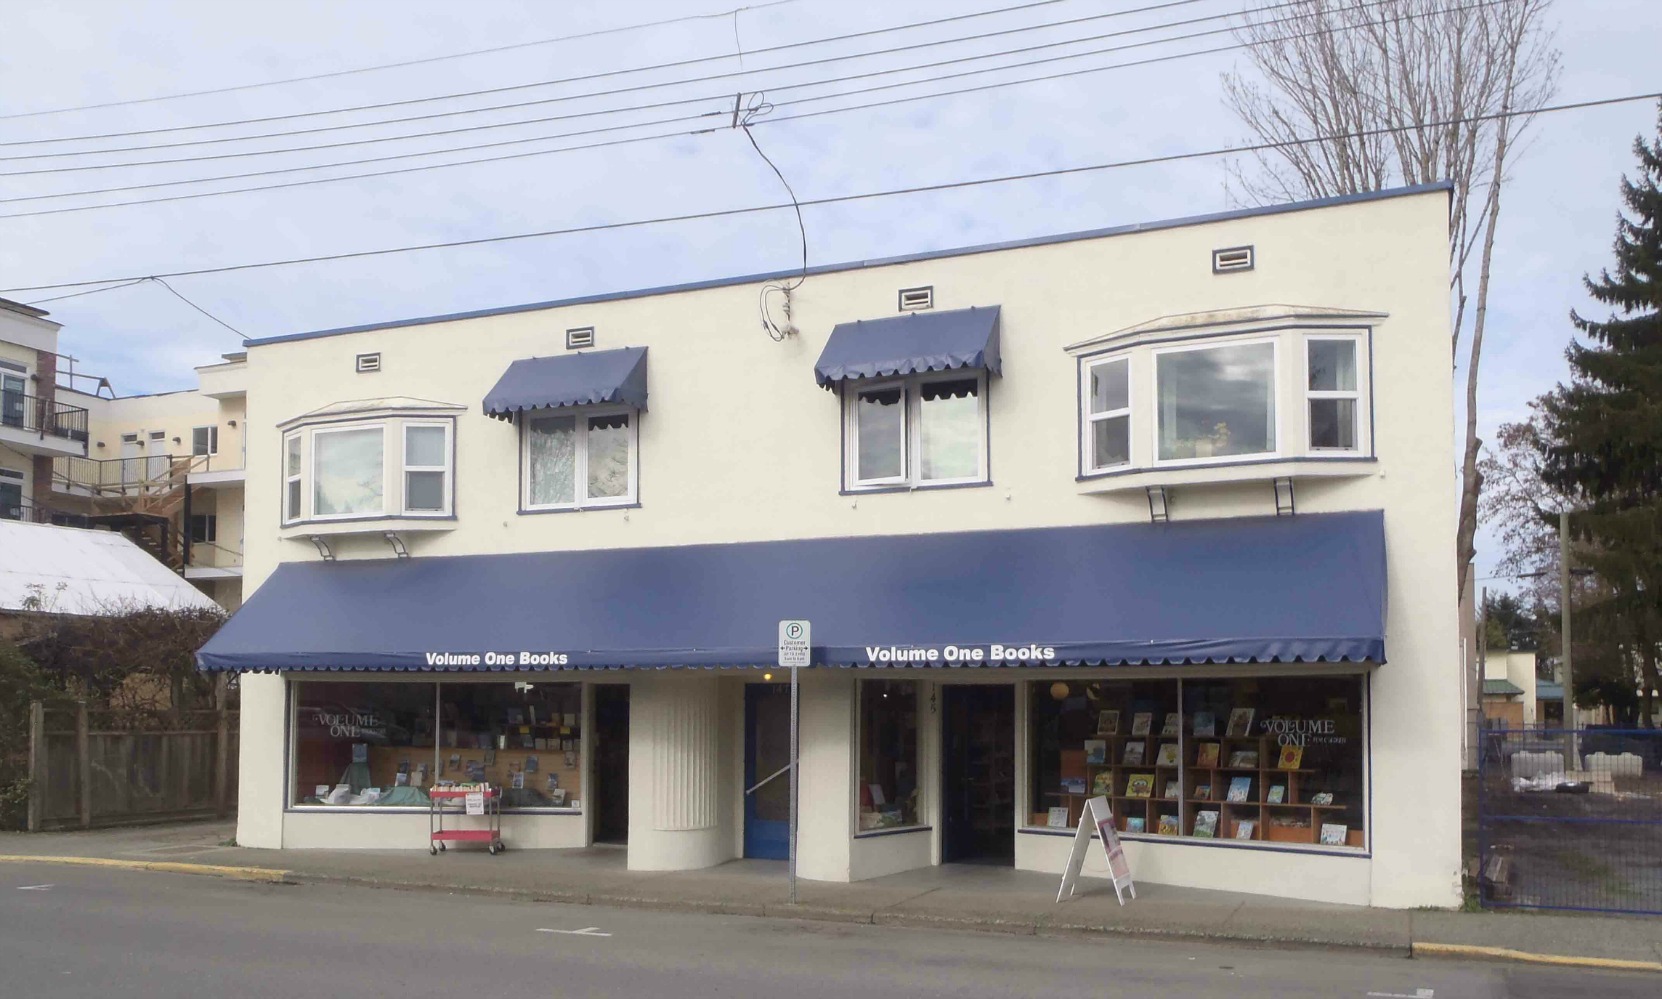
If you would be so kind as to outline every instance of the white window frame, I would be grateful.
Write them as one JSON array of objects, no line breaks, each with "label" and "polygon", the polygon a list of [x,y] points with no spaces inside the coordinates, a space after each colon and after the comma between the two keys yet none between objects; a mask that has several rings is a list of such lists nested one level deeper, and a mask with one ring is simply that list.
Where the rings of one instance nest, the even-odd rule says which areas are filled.
[{"label": "white window frame", "polygon": [[[445,517],[451,514],[453,498],[452,422],[435,420],[405,420],[400,434],[401,506],[405,517]],[[415,428],[438,428],[442,430],[444,463],[437,466],[408,464],[409,431]],[[409,504],[409,476],[410,472],[442,472],[442,502],[439,510],[412,509]]]},{"label": "white window frame", "polygon": [[[348,424],[312,428],[309,434],[311,441],[309,470],[310,474],[310,489],[303,489],[311,510],[309,519],[315,521],[334,521],[385,518],[388,514],[388,502],[387,474],[389,464],[386,453],[387,427],[382,421],[372,423]],[[316,491],[318,484],[316,465],[320,448],[316,447],[318,437],[338,433],[359,432],[376,429],[381,435],[381,472],[383,477],[380,508],[372,511],[357,511],[341,514],[317,514],[316,509]]]},{"label": "white window frame", "polygon": [[[305,473],[306,468],[304,434],[298,430],[284,435],[282,452],[283,492],[280,502],[282,507],[282,522],[286,524],[297,523],[303,519],[306,504]],[[289,468],[289,451],[291,442],[297,445],[299,470],[290,475]],[[289,509],[290,488],[294,484],[299,484],[298,501],[295,509]]]},{"label": "white window frame", "polygon": [[[218,424],[213,425],[197,426],[192,428],[192,456],[213,456],[218,454]],[[208,449],[204,452],[197,453],[196,448],[196,436],[198,431],[207,431],[207,441]]]},{"label": "white window frame", "polygon": [[[519,421],[520,428],[521,510],[525,512],[567,511],[635,505],[638,492],[640,410],[626,406],[582,406],[523,412]],[[535,504],[531,501],[531,471],[529,447],[530,421],[536,418],[573,416],[575,433],[573,477],[574,481],[573,498],[571,502]],[[588,423],[591,418],[624,415],[629,419],[629,452],[628,489],[623,496],[588,498]]]},{"label": "white window frame", "polygon": [[[1081,367],[1081,453],[1082,467],[1087,475],[1129,468],[1135,465],[1133,451],[1137,419],[1135,415],[1136,396],[1132,374],[1132,356],[1129,352],[1089,359]],[[1091,410],[1093,399],[1091,384],[1093,371],[1096,367],[1123,362],[1125,368],[1127,405],[1122,408],[1096,413]],[[1094,465],[1094,424],[1125,416],[1127,423],[1127,459],[1123,462],[1107,465]]]},{"label": "white window frame", "polygon": [[186,523],[187,531],[191,534],[192,544],[202,544],[217,545],[217,514],[191,514],[191,521],[202,519],[204,528],[204,538],[200,539],[195,538],[194,523]]},{"label": "white window frame", "polygon": [[[989,479],[988,379],[986,371],[961,369],[878,381],[848,383],[843,394],[844,424],[844,478],[849,491],[876,490],[898,487],[925,489],[947,486],[985,484]],[[977,419],[979,439],[977,472],[971,476],[946,479],[922,479],[922,386],[935,382],[970,380],[976,381]],[[860,450],[858,418],[858,397],[861,392],[890,390],[896,388],[902,390],[903,423],[902,446],[902,475],[863,480],[858,477]]]},{"label": "white window frame", "polygon": [[[1300,382],[1304,396],[1304,445],[1309,453],[1318,455],[1364,454],[1363,417],[1363,391],[1368,376],[1363,336],[1356,334],[1316,333],[1302,337],[1302,366]],[[1347,342],[1352,344],[1356,377],[1355,390],[1310,390],[1310,345],[1314,342],[1330,342]],[[1313,428],[1310,411],[1310,402],[1320,399],[1349,399],[1354,401],[1353,414],[1353,447],[1318,447],[1312,442]]]},{"label": "white window frame", "polygon": [[[1151,350],[1152,361],[1149,379],[1153,409],[1150,425],[1151,460],[1148,467],[1185,467],[1271,460],[1283,457],[1285,441],[1286,400],[1282,396],[1280,337],[1261,336],[1238,339],[1227,339],[1177,345]],[[1268,451],[1205,457],[1162,459],[1160,453],[1159,371],[1161,358],[1166,355],[1233,347],[1251,346],[1268,343],[1272,349],[1270,370],[1272,378],[1270,397],[1274,410],[1273,428],[1275,436],[1275,447]]]}]

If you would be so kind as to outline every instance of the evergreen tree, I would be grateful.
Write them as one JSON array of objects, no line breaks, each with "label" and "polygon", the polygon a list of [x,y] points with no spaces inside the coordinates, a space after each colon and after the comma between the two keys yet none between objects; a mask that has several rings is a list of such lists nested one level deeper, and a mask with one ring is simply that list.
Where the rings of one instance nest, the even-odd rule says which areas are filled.
[{"label": "evergreen tree", "polygon": [[1658,684],[1658,621],[1662,619],[1662,110],[1659,106],[1657,141],[1634,140],[1639,172],[1622,182],[1621,191],[1627,214],[1618,214],[1614,267],[1583,281],[1591,297],[1613,310],[1602,322],[1571,313],[1572,322],[1586,342],[1572,342],[1566,353],[1573,379],[1541,399],[1546,428],[1542,474],[1548,484],[1579,499],[1570,524],[1576,539],[1585,543],[1586,559],[1615,592],[1615,600],[1630,625],[1624,657],[1640,682],[1644,723],[1653,726],[1656,712],[1650,693]]}]

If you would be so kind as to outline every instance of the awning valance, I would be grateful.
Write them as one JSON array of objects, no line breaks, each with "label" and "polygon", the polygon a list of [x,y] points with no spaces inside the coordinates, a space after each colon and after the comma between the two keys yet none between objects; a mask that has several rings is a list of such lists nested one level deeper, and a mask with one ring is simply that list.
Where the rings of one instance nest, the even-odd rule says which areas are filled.
[{"label": "awning valance", "polygon": [[1383,661],[1386,582],[1382,515],[1362,512],[1204,521],[603,550],[282,564],[197,656],[205,670],[505,670],[550,668],[772,666],[779,620],[809,618],[816,665],[1090,665],[1238,662]]},{"label": "awning valance", "polygon": [[622,404],[645,410],[647,401],[647,347],[630,347],[515,360],[486,396],[483,406],[486,415],[510,421],[516,413],[527,410],[601,404]]},{"label": "awning valance", "polygon": [[824,388],[849,379],[875,378],[963,368],[983,369],[996,376],[1000,370],[999,335],[999,305],[958,310],[918,312],[888,318],[844,323],[835,327],[815,366],[816,381]]}]

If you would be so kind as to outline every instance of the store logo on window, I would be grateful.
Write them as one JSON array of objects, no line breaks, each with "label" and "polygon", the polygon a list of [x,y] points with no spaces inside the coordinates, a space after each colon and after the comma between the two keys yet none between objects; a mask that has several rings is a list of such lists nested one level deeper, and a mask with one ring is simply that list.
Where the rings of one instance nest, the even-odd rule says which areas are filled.
[{"label": "store logo on window", "polygon": [[1272,716],[1261,721],[1265,735],[1274,735],[1281,746],[1338,745],[1348,742],[1347,736],[1338,734],[1336,720],[1331,718],[1301,718],[1293,716]]},{"label": "store logo on window", "polygon": [[385,723],[376,710],[340,709],[333,710],[318,708],[313,713],[314,726],[327,729],[330,737],[340,739],[358,739],[366,737],[384,738]]}]

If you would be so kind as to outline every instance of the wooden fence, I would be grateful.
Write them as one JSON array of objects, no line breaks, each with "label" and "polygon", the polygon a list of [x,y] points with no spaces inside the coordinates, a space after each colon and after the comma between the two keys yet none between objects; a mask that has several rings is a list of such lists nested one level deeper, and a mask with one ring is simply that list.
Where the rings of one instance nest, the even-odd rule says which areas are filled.
[{"label": "wooden fence", "polygon": [[225,710],[137,713],[90,710],[85,702],[34,702],[30,714],[30,793],[27,824],[29,831],[91,827],[185,818],[227,815],[236,793],[237,711]]}]

